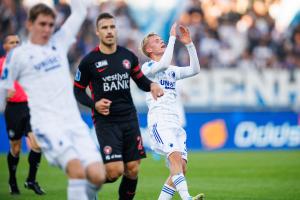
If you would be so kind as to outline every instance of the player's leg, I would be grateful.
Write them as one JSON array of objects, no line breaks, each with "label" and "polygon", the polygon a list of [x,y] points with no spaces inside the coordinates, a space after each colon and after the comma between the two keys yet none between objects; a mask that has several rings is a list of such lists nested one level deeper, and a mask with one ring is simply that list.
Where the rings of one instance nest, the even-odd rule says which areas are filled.
[{"label": "player's leg", "polygon": [[[75,147],[74,141],[72,137],[76,138],[75,134],[69,131],[65,124],[64,120],[62,125],[57,123],[61,122],[58,120],[54,122],[48,121],[45,123],[39,123],[37,127],[33,122],[33,133],[37,142],[39,145],[49,164],[57,166],[65,172],[68,178],[67,195],[67,200],[89,200],[86,191],[86,176],[84,167],[80,158],[79,152]],[[73,123],[76,124],[76,122]]]},{"label": "player's leg", "polygon": [[113,123],[105,124],[104,123],[100,121],[96,121],[95,127],[97,138],[101,148],[100,150],[105,167],[106,175],[106,179],[105,183],[111,183],[116,181],[119,177],[123,175],[124,171],[124,165],[123,161],[122,152],[123,146],[122,133],[117,123]]},{"label": "player's leg", "polygon": [[[188,154],[186,144],[186,133],[184,129],[182,128],[178,128],[178,130],[177,141],[179,145],[179,150],[180,148],[182,158],[181,160],[182,168],[184,176],[186,175],[187,171],[187,166]],[[204,200],[204,194],[202,193],[199,194],[191,198],[193,200]]]},{"label": "player's leg", "polygon": [[7,155],[7,161],[9,173],[9,181],[10,193],[13,194],[20,194],[20,192],[17,183],[16,174],[17,168],[19,161],[19,156],[21,148],[21,138],[23,134],[22,121],[22,112],[20,116],[20,112],[19,105],[15,103],[12,103],[8,102],[6,106],[4,114],[7,131],[10,144],[10,149]]},{"label": "player's leg", "polygon": [[24,184],[25,188],[33,190],[37,195],[41,195],[45,194],[45,192],[40,186],[36,180],[37,171],[41,161],[41,156],[42,156],[40,147],[38,145],[32,132],[29,124],[29,119],[28,121],[28,125],[30,132],[28,132],[27,137],[29,140],[31,148],[28,158],[29,168],[29,172],[25,183]]},{"label": "player's leg", "polygon": [[170,175],[165,182],[165,184],[163,186],[159,196],[158,200],[171,200],[173,197],[176,191],[176,189],[173,184],[171,177],[171,175]]},{"label": "player's leg", "polygon": [[86,178],[86,182],[85,186],[88,199],[93,200],[97,197],[97,194],[105,180],[105,171],[103,162],[95,143],[89,135],[90,134],[88,128],[84,122],[80,120],[77,124],[71,123],[70,129],[72,130],[71,135],[74,147],[78,153],[85,171]]},{"label": "player's leg", "polygon": [[192,199],[188,191],[188,188],[185,176],[184,177],[181,158],[181,152],[175,151],[176,152],[172,152],[168,157],[169,164],[171,177],[173,183],[181,198],[181,199],[186,200]]},{"label": "player's leg", "polygon": [[[78,159],[74,158],[67,162],[67,164],[65,168],[66,173],[68,177],[67,197],[68,200],[90,200],[87,194],[86,189],[86,177],[84,168],[81,163],[82,162]],[[70,152],[70,154],[74,154],[72,153]]]},{"label": "player's leg", "polygon": [[20,192],[17,183],[16,174],[17,168],[19,161],[19,157],[21,146],[21,139],[17,139],[19,140],[10,140],[10,149],[7,155],[7,161],[9,173],[9,182],[10,192],[12,195],[19,194],[20,194]]},{"label": "player's leg", "polygon": [[140,164],[142,159],[146,157],[145,149],[144,148],[140,131],[138,121],[137,119],[136,119],[129,122],[120,124],[120,128],[122,129],[124,141],[123,142],[123,152],[124,158],[123,158],[125,165],[124,174],[121,183],[119,187],[119,200],[129,200],[133,199],[135,195],[138,182],[138,176]]},{"label": "player's leg", "polygon": [[86,172],[87,179],[86,188],[86,192],[90,200],[94,200],[97,195],[97,193],[100,189],[102,185],[105,181],[105,168],[102,162],[95,162],[88,165],[85,170]]},{"label": "player's leg", "polygon": [[122,178],[122,180],[119,187],[119,199],[122,200],[130,200],[134,198],[137,186],[138,180],[138,175],[140,163],[142,161],[138,160],[136,161],[131,161],[126,163],[125,166],[124,174]]},{"label": "player's leg", "polygon": [[112,183],[116,181],[119,177],[123,175],[124,171],[124,165],[123,161],[113,161],[115,162],[110,162],[105,164],[106,176],[106,183]]}]

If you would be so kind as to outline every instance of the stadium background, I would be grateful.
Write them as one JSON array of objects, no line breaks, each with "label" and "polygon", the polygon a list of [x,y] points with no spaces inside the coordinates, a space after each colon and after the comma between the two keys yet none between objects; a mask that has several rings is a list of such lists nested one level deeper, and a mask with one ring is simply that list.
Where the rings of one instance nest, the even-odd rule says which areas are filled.
[{"label": "stadium background", "polygon": [[[175,20],[189,27],[197,50],[201,66],[201,73],[195,77],[180,82],[180,91],[186,114],[186,128],[188,135],[187,144],[189,149],[195,150],[203,157],[209,151],[241,152],[241,156],[249,156],[249,152],[262,152],[271,150],[279,156],[274,150],[296,150],[293,158],[299,159],[300,135],[300,1],[280,0],[147,0],[140,1],[136,0],[101,1],[95,0],[94,6],[90,8],[88,16],[78,36],[78,40],[69,53],[69,60],[71,64],[70,74],[74,74],[80,58],[96,46],[98,41],[94,34],[94,26],[97,15],[104,11],[113,13],[117,19],[119,44],[127,47],[138,55],[141,63],[147,60],[140,52],[139,45],[144,35],[150,32],[157,32],[167,41],[170,27]],[[26,35],[25,23],[27,8],[40,0],[0,0],[0,40],[7,32],[17,32],[23,39]],[[139,112],[141,128],[147,145],[146,120],[146,107],[143,93],[133,83],[132,94]],[[57,26],[63,23],[70,11],[66,0],[44,0],[44,2],[57,9]],[[189,62],[184,46],[176,43],[173,63],[185,67]],[[9,148],[3,116],[0,112],[0,153],[6,153]],[[93,132],[92,124],[89,112],[86,108],[80,106],[83,117]],[[281,199],[300,199],[299,193],[292,198]],[[290,162],[299,169],[299,162]],[[283,155],[281,162],[288,163],[289,159],[285,160]],[[23,144],[23,151],[27,152],[27,147]],[[298,180],[292,179],[295,183],[299,184],[299,173]],[[0,52],[3,56],[3,48]]]}]

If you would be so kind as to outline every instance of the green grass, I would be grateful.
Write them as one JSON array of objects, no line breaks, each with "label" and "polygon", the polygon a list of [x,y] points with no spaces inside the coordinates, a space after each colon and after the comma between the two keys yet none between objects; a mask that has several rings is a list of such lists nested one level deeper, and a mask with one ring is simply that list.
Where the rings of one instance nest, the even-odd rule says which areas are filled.
[{"label": "green grass", "polygon": [[[255,152],[208,152],[190,153],[189,157],[188,172],[187,177],[190,193],[194,194],[202,192],[206,194],[207,200],[300,200],[300,151],[273,151],[265,152],[257,151]],[[25,190],[23,186],[24,181],[27,175],[28,168],[26,155],[22,156],[19,164],[17,173],[19,186],[21,190],[21,196],[9,196],[7,183],[8,175],[6,164],[6,155],[2,154],[0,157],[0,200],[9,200],[13,199],[24,200],[34,200],[38,199],[49,200],[57,200],[66,199],[66,187],[67,183],[66,178],[62,172],[56,168],[48,166],[44,158],[38,174],[38,180],[40,184],[47,191],[47,195],[41,197],[34,195],[32,191]],[[150,153],[147,159],[143,160],[139,181],[136,200],[156,200],[163,183],[168,174],[164,160],[154,161]],[[99,200],[117,200],[117,192],[119,182],[112,184],[105,184],[99,194]],[[177,194],[174,199],[178,200],[180,199]]]}]

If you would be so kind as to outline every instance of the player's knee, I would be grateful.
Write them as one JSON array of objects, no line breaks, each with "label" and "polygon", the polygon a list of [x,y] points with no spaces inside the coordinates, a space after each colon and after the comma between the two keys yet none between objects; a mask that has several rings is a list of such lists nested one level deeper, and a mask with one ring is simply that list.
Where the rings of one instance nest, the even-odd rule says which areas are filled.
[{"label": "player's knee", "polygon": [[139,170],[139,162],[134,162],[130,164],[127,164],[126,166],[125,173],[126,177],[132,178],[134,179],[138,176]]},{"label": "player's knee", "polygon": [[123,175],[124,171],[124,167],[122,166],[117,166],[114,168],[106,168],[106,175],[107,181],[112,182],[116,181],[119,177]]},{"label": "player's knee", "polygon": [[11,153],[14,155],[12,156],[18,157],[20,153],[21,147],[20,145],[12,145],[11,148]]},{"label": "player's knee", "polygon": [[66,172],[69,178],[74,179],[84,179],[86,178],[84,169],[81,164],[79,160],[75,159],[70,161],[69,161],[66,168]]},{"label": "player's knee", "polygon": [[95,185],[100,186],[105,182],[105,172],[103,164],[96,162],[98,163],[94,163],[88,166],[86,170],[87,179],[92,183]]},{"label": "player's knee", "polygon": [[170,154],[168,158],[169,161],[171,165],[174,165],[181,164],[182,160],[181,153],[179,152],[174,152]]},{"label": "player's knee", "polygon": [[123,171],[116,170],[114,171],[107,172],[106,177],[109,182],[115,182],[119,177],[123,175]]}]

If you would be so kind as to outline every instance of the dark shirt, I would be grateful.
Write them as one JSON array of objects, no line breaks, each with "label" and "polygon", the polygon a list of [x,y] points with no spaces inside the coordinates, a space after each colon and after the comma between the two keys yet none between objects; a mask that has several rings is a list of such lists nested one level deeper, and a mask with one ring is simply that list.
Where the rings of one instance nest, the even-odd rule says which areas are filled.
[{"label": "dark shirt", "polygon": [[[76,99],[82,104],[92,108],[93,116],[96,120],[111,121],[127,121],[136,118],[136,109],[135,109],[130,91],[130,76],[141,89],[149,93],[150,89],[151,81],[145,77],[140,68],[138,58],[130,51],[123,47],[117,46],[116,52],[109,54],[101,53],[98,47],[84,57],[79,66],[75,77],[74,90]],[[96,111],[95,112],[94,103],[103,98],[113,101],[110,107],[110,114],[107,116],[102,115]],[[85,89],[88,85],[92,93],[92,100],[87,95]]]}]

